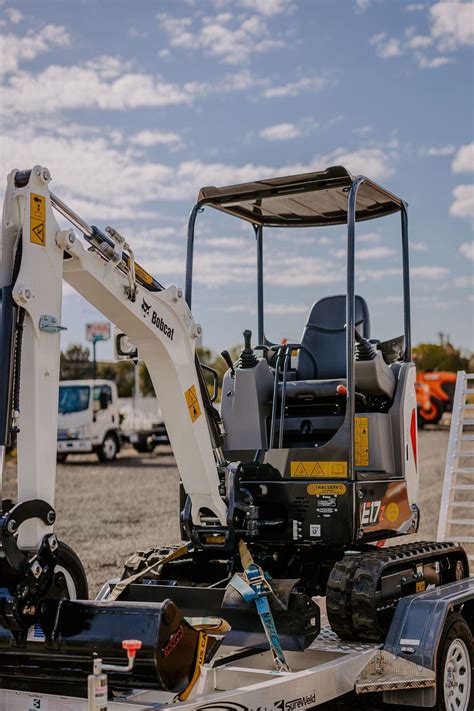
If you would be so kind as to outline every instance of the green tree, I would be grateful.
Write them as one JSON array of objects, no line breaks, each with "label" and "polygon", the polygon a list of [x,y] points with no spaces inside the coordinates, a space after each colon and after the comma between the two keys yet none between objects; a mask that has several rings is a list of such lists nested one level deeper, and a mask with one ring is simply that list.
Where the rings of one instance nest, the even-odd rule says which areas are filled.
[{"label": "green tree", "polygon": [[135,365],[130,361],[125,360],[114,362],[101,362],[97,364],[97,377],[102,379],[111,380],[117,384],[118,397],[131,397],[133,394],[135,375],[134,371]]},{"label": "green tree", "polygon": [[141,394],[146,397],[147,396],[155,396],[155,391],[148,371],[145,364],[142,362],[139,366],[139,378]]},{"label": "green tree", "polygon": [[90,351],[88,347],[84,347],[79,344],[71,344],[60,356],[60,380],[81,379],[86,379],[91,377],[92,371],[92,365],[90,359]]},{"label": "green tree", "polygon": [[421,343],[413,348],[413,357],[416,363],[417,370],[422,371],[429,371],[434,370],[455,372],[459,370],[466,370],[469,366],[469,358],[462,356],[459,350],[455,348],[449,343],[443,345],[439,345],[430,343]]}]

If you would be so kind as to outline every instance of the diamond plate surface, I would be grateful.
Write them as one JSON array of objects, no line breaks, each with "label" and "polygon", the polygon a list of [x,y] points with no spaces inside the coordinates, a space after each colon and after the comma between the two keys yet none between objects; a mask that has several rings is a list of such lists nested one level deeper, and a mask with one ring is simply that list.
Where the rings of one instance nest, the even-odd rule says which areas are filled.
[{"label": "diamond plate surface", "polygon": [[321,632],[309,648],[309,649],[319,651],[326,651],[344,653],[362,652],[368,650],[382,648],[381,644],[367,642],[353,641],[341,640],[331,628],[329,625],[321,628]]}]

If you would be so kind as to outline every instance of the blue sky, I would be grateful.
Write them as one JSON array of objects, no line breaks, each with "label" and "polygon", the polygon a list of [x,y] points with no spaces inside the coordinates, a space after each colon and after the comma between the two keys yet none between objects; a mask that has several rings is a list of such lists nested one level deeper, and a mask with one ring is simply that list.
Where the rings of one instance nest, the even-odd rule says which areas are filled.
[{"label": "blue sky", "polygon": [[[162,282],[183,285],[186,218],[200,187],[322,169],[338,163],[378,180],[410,202],[410,216],[414,342],[436,340],[441,329],[458,345],[473,348],[473,230],[474,216],[473,76],[474,8],[470,2],[409,2],[386,0],[181,0],[0,2],[1,116],[0,160],[3,174],[39,163],[48,166],[53,176],[52,189],[89,222],[104,227],[111,224],[128,237],[140,262]],[[205,342],[217,351],[240,341],[243,328],[255,328],[255,244],[248,226],[208,211],[201,216],[197,235],[194,314],[203,327]],[[322,230],[266,231],[266,332],[271,339],[299,337],[312,301],[344,289],[344,229]],[[397,220],[388,218],[360,226],[358,234],[358,291],[368,299],[374,337],[388,338],[401,332],[401,283]],[[85,322],[97,319],[97,312],[67,287],[63,306],[64,344],[83,340]],[[109,346],[103,345],[99,355],[110,356]]]}]

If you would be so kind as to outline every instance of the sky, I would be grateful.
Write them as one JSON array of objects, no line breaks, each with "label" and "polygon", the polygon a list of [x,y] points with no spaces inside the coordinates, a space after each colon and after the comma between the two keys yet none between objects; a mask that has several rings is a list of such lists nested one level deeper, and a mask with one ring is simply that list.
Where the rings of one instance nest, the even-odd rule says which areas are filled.
[{"label": "sky", "polygon": [[[473,86],[474,8],[472,2],[409,2],[389,0],[83,0],[0,1],[0,137],[0,166],[4,178],[11,169],[45,165],[52,173],[51,189],[92,225],[113,226],[128,238],[139,262],[162,283],[183,286],[187,217],[201,186],[230,184],[345,165],[353,174],[364,173],[409,202],[413,324],[413,342],[436,341],[441,330],[459,347],[473,348],[474,193]],[[217,351],[241,342],[244,327],[256,331],[256,249],[251,226],[207,208],[199,217],[196,240],[193,312],[204,333],[204,343]],[[337,228],[265,231],[266,337],[299,339],[312,303],[324,296],[344,292],[345,229]],[[360,224],[357,233],[357,291],[368,300],[374,338],[390,338],[402,333],[399,217]],[[84,340],[84,324],[102,317],[67,285],[63,297],[63,346]],[[98,347],[99,358],[112,357],[110,343]]]}]

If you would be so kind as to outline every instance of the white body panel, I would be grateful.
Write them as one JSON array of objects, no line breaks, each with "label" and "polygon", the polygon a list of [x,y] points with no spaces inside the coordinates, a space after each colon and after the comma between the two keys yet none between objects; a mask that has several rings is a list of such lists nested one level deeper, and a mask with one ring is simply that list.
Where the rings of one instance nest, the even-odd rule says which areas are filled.
[{"label": "white body panel", "polygon": [[[219,478],[195,366],[196,340],[199,330],[180,290],[173,286],[154,293],[138,285],[135,302],[127,298],[128,278],[113,262],[105,260],[95,251],[87,251],[71,230],[61,231],[53,213],[48,187],[49,172],[38,166],[32,170],[29,184],[21,189],[14,186],[15,170],[10,174],[5,205],[0,253],[3,259],[0,275],[4,284],[11,283],[12,255],[17,234],[23,229],[23,251],[20,271],[14,286],[14,299],[26,312],[21,370],[20,429],[18,440],[18,501],[40,498],[54,506],[57,439],[59,369],[60,334],[41,331],[38,324],[42,315],[54,316],[60,324],[63,273],[66,281],[127,335],[139,349],[140,357],[146,364],[161,407],[170,441],[185,488],[191,499],[195,521],[201,509],[208,509],[224,524],[226,519],[226,507],[219,494]],[[45,197],[46,219],[44,245],[30,241],[30,193]],[[26,548],[36,547],[48,529],[37,520],[25,522],[20,531],[20,545]],[[191,387],[195,390],[197,403],[193,420],[185,394]]]},{"label": "white body panel", "polygon": [[403,438],[405,457],[405,476],[409,503],[414,504],[418,503],[419,482],[418,459],[418,440],[417,417],[417,408],[415,384],[416,374],[416,369],[414,364],[410,368],[406,379],[403,406]]}]

